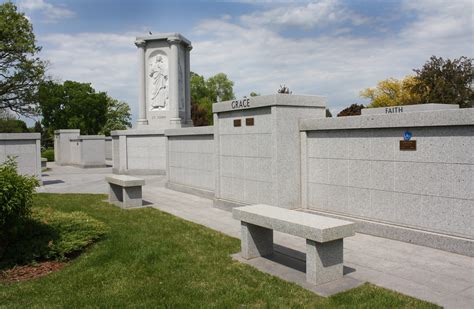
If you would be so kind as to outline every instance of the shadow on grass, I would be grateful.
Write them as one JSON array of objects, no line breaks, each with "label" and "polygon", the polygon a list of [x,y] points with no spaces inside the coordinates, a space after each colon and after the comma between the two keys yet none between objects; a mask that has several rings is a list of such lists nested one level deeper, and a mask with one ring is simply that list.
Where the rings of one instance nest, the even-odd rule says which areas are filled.
[{"label": "shadow on grass", "polygon": [[6,245],[0,253],[0,271],[10,268],[16,265],[23,265],[31,263],[42,257],[48,258],[48,253],[50,250],[51,244],[57,241],[60,236],[57,230],[56,230],[47,224],[30,218],[25,224],[22,230],[17,235],[15,240],[9,240]]}]

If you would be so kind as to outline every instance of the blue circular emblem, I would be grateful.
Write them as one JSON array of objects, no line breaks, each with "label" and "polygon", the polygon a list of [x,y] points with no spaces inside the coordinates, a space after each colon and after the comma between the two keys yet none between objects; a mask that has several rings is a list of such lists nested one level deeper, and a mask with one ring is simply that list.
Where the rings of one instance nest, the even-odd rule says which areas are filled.
[{"label": "blue circular emblem", "polygon": [[412,135],[413,134],[409,131],[405,131],[403,137],[404,135],[404,139],[405,141],[409,141],[411,139]]}]

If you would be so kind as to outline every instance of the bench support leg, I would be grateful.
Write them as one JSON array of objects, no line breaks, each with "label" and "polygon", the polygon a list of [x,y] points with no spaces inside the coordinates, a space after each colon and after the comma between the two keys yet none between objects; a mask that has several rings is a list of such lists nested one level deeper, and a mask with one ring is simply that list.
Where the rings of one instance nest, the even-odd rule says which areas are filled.
[{"label": "bench support leg", "polygon": [[133,187],[124,187],[123,190],[123,202],[124,208],[135,207],[141,207],[143,203],[142,200],[142,187],[140,186],[135,186]]},{"label": "bench support leg", "polygon": [[250,259],[266,255],[273,253],[273,230],[262,227],[244,222],[241,222],[241,241],[242,257],[246,259]]},{"label": "bench support leg", "polygon": [[111,183],[109,183],[109,202],[118,206],[122,207],[123,196],[122,187],[116,185]]},{"label": "bench support leg", "polygon": [[317,285],[329,282],[343,277],[343,239],[340,239],[324,243],[320,243],[306,239],[306,276],[307,282]]}]

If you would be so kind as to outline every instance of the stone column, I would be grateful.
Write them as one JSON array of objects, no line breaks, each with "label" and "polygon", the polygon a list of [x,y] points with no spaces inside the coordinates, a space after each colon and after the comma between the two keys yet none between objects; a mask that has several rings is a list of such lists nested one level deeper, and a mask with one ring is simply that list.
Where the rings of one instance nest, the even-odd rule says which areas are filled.
[{"label": "stone column", "polygon": [[137,122],[138,126],[144,125],[148,125],[148,121],[146,117],[146,68],[145,51],[146,43],[143,39],[135,42],[135,44],[138,48],[138,52],[139,62],[138,60],[139,68],[139,93],[138,97],[139,105],[139,116]]},{"label": "stone column", "polygon": [[192,50],[192,46],[190,45],[186,48],[185,55],[185,76],[184,80],[185,84],[185,122],[188,124],[193,125],[191,115],[191,107],[190,86],[190,51]]},{"label": "stone column", "polygon": [[179,53],[178,44],[180,44],[180,40],[176,38],[168,39],[170,46],[169,71],[169,90],[170,112],[170,123],[171,127],[181,127],[181,119],[179,113],[179,102],[180,96],[179,89],[179,63],[178,65],[179,57]]}]

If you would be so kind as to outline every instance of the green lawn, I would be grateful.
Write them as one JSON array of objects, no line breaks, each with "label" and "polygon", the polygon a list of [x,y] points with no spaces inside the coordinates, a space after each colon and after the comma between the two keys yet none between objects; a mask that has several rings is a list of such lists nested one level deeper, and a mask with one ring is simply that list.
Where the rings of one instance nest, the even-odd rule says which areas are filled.
[{"label": "green lawn", "polygon": [[103,202],[105,195],[78,195],[36,194],[34,207],[49,207],[66,212],[81,211],[108,225],[107,235],[62,270],[32,281],[0,286],[0,307],[112,307],[136,306],[143,307],[214,307],[225,308],[242,307],[360,307],[369,308],[410,307],[431,308],[436,306],[397,293],[367,284],[353,290],[327,298],[320,297],[294,284],[289,283],[232,260],[230,255],[239,251],[239,240],[201,226],[153,209],[123,210]]}]

